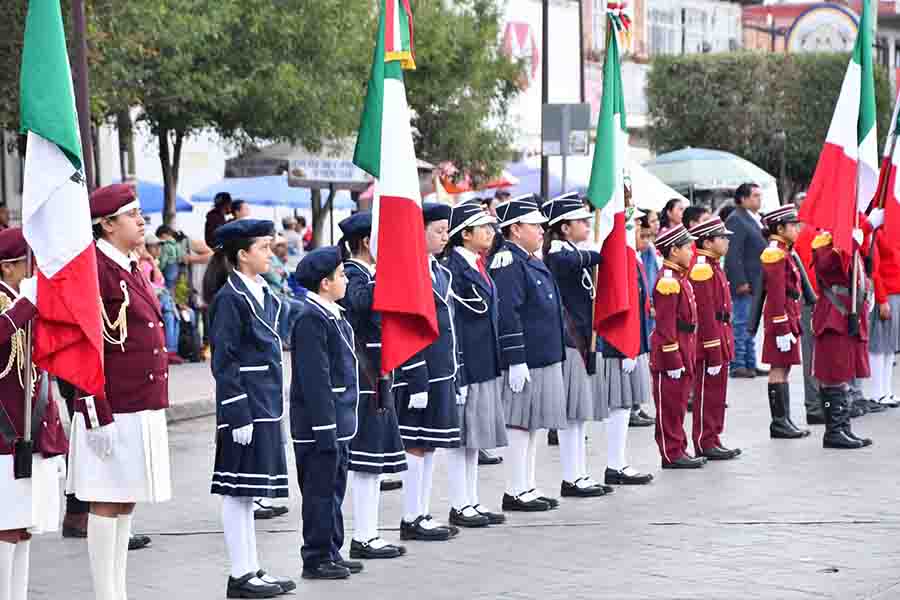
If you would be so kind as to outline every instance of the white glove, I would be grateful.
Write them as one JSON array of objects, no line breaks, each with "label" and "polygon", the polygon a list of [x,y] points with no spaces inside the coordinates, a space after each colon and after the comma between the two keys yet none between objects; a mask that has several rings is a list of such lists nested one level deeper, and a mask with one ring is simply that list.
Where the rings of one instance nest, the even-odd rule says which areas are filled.
[{"label": "white glove", "polygon": [[519,363],[521,364],[511,365],[509,371],[509,388],[515,393],[519,393],[523,391],[525,384],[531,380],[529,370],[526,363]]},{"label": "white glove", "polygon": [[884,221],[884,209],[876,208],[871,211],[868,216],[868,220],[873,229],[877,229],[883,225]]},{"label": "white glove", "polygon": [[636,360],[634,359],[626,358],[622,360],[622,369],[625,374],[631,374],[636,367]]},{"label": "white glove", "polygon": [[254,427],[252,423],[232,430],[232,435],[234,443],[243,446],[249,445],[252,441]]},{"label": "white glove", "polygon": [[34,305],[37,306],[37,281],[36,276],[24,278],[20,283],[19,288],[19,293]]},{"label": "white glove", "polygon": [[684,367],[678,369],[666,371],[667,376],[671,379],[675,380],[679,380],[685,370]]},{"label": "white glove", "polygon": [[410,396],[408,408],[411,409],[425,409],[428,404],[428,392],[419,392]]},{"label": "white glove", "polygon": [[717,376],[721,372],[722,366],[723,365],[718,365],[716,366],[711,366],[707,368],[707,374],[711,376]]},{"label": "white glove", "polygon": [[796,343],[797,339],[792,333],[789,333],[784,335],[778,336],[776,338],[776,345],[781,352],[789,352],[791,348],[792,343]]},{"label": "white glove", "polygon": [[66,458],[62,455],[60,455],[52,458],[56,467],[58,476],[60,480],[65,480],[67,476]]},{"label": "white glove", "polygon": [[99,458],[104,459],[112,456],[117,436],[117,430],[115,422],[100,427],[87,430],[86,435],[86,443],[94,452]]},{"label": "white glove", "polygon": [[852,238],[857,244],[861,246],[864,240],[864,234],[862,229],[856,228],[853,229]]},{"label": "white glove", "polygon": [[459,391],[457,395],[457,405],[465,405],[467,399],[468,393],[468,386],[462,386]]}]

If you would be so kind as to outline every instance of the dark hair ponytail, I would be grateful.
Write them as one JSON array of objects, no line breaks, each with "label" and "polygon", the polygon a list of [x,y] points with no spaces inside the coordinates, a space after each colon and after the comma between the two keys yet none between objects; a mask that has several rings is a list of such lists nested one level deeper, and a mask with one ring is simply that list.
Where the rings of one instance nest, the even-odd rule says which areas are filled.
[{"label": "dark hair ponytail", "polygon": [[673,198],[667,201],[659,215],[660,224],[660,228],[663,229],[670,227],[672,224],[670,220],[669,213],[671,210],[681,202],[681,198]]},{"label": "dark hair ponytail", "polygon": [[256,238],[241,238],[239,239],[231,240],[222,246],[217,247],[207,267],[204,277],[202,287],[204,301],[207,305],[211,304],[218,291],[224,286],[231,271],[238,266],[238,253],[242,250],[248,250],[256,240]]},{"label": "dark hair ponytail", "polygon": [[549,264],[547,261],[551,245],[554,240],[565,240],[565,237],[562,231],[562,226],[566,221],[559,221],[546,228],[546,232],[543,243],[542,250],[545,263]]}]

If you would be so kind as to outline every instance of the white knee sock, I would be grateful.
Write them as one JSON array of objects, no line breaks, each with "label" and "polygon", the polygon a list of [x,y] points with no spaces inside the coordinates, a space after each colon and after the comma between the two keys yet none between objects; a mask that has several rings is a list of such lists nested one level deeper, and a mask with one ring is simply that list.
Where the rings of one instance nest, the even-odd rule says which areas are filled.
[{"label": "white knee sock", "polygon": [[578,460],[576,473],[578,477],[589,477],[589,470],[587,464],[587,447],[586,449],[587,422],[583,421],[578,421],[578,435],[577,439],[578,445],[578,451],[577,456]]},{"label": "white knee sock", "polygon": [[870,352],[869,357],[871,376],[861,380],[863,390],[864,398],[878,400],[886,393],[882,390],[883,373],[882,375],[883,359],[884,355]]},{"label": "white knee sock", "polygon": [[11,600],[12,596],[12,585],[14,574],[14,557],[17,544],[0,541],[0,600]]},{"label": "white knee sock", "polygon": [[579,455],[580,444],[578,443],[579,431],[578,422],[569,421],[567,429],[558,431],[558,435],[562,476],[563,481],[573,483],[582,476],[579,470]]},{"label": "white knee sock", "polygon": [[467,455],[467,449],[463,447],[449,449],[447,453],[448,463],[448,480],[451,504],[452,508],[459,511],[472,504],[468,496],[468,484],[466,459]]},{"label": "white knee sock", "polygon": [[626,409],[613,409],[610,413],[607,428],[607,464],[608,468],[618,471],[623,469],[627,466],[626,457],[626,451],[628,427],[630,415],[630,410]]},{"label": "white knee sock", "polygon": [[406,455],[408,467],[403,476],[404,512],[403,520],[410,524],[423,514],[421,503],[421,493],[424,459],[421,457],[408,453]]},{"label": "white knee sock", "polygon": [[251,572],[252,568],[249,552],[249,543],[245,515],[249,511],[251,520],[253,518],[252,509],[252,499],[229,496],[223,497],[222,514],[226,550],[231,564],[231,576],[238,579]]},{"label": "white knee sock", "polygon": [[526,463],[528,471],[528,489],[537,489],[536,482],[536,455],[537,439],[538,431],[529,431],[528,450],[528,459]]},{"label": "white knee sock", "polygon": [[508,448],[504,455],[507,473],[507,493],[512,497],[518,496],[529,489],[528,484],[528,472],[529,432],[521,429],[507,428]]},{"label": "white knee sock", "polygon": [[118,600],[116,579],[117,531],[118,518],[114,517],[105,517],[90,513],[88,520],[88,551],[96,600]]},{"label": "white knee sock", "polygon": [[131,531],[132,514],[117,516],[116,542],[115,573],[117,600],[127,600],[127,567],[128,549]]},{"label": "white knee sock", "polygon": [[12,577],[10,582],[11,590],[11,600],[27,600],[28,593],[30,546],[30,540],[18,542],[15,547],[12,565]]},{"label": "white knee sock", "polygon": [[435,451],[430,451],[425,453],[423,458],[422,481],[420,505],[422,509],[422,514],[426,515],[430,515],[430,505],[433,482],[434,466],[434,461]]},{"label": "white knee sock", "polygon": [[479,504],[478,489],[478,449],[470,448],[466,448],[466,476],[467,494],[469,502],[473,507]]},{"label": "white knee sock", "polygon": [[248,572],[257,573],[261,568],[258,555],[257,546],[254,512],[254,504],[251,502],[247,502],[247,507],[244,511],[243,514],[247,543],[247,560]]},{"label": "white knee sock", "polygon": [[884,367],[882,371],[882,381],[881,386],[883,391],[883,395],[890,397],[893,393],[893,385],[892,385],[894,366],[893,367],[894,358],[894,354],[886,354],[884,357]]},{"label": "white knee sock", "polygon": [[378,515],[380,495],[378,474],[362,472],[352,472],[351,493],[353,501],[354,523],[354,530],[353,539],[362,543],[378,537]]}]

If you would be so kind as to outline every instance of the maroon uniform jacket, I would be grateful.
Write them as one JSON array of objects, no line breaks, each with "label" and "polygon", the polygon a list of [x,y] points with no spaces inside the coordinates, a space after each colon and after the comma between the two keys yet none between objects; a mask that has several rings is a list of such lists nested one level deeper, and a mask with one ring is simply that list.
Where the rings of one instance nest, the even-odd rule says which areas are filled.
[{"label": "maroon uniform jacket", "polygon": [[654,305],[656,310],[656,326],[651,336],[651,349],[650,364],[652,372],[662,372],[684,368],[688,375],[693,375],[697,353],[696,345],[697,311],[692,285],[686,274],[686,270],[672,262],[664,261],[653,294]]},{"label": "maroon uniform jacket", "polygon": [[[97,422],[93,422],[83,398],[78,401],[76,408],[84,413],[87,428],[105,425],[114,420],[113,413],[133,413],[148,410],[164,409],[168,407],[168,359],[160,305],[150,284],[139,270],[135,261],[129,271],[123,264],[128,259],[106,242],[98,241],[96,251],[100,293],[105,314],[104,354],[106,382],[106,400],[94,399]],[[125,318],[127,335],[123,343],[112,343],[121,340],[122,328],[110,329],[109,324],[115,324],[126,301]]]},{"label": "maroon uniform jacket", "polygon": [[[6,369],[12,350],[12,337],[36,316],[36,307],[27,299],[20,296],[5,284],[0,283],[0,341],[0,370]],[[65,454],[68,450],[68,441],[60,419],[57,404],[52,395],[52,387],[44,383],[46,392],[49,396],[46,410],[39,424],[35,423],[34,451],[48,457]],[[19,370],[19,361],[14,360],[9,371],[0,381],[0,405],[11,420],[13,428],[18,437],[24,434],[24,386],[25,374]],[[43,382],[48,376],[44,371],[38,371],[35,383],[35,403]],[[9,455],[13,453],[12,445],[5,444],[0,437],[0,455]]]},{"label": "maroon uniform jacket", "polygon": [[772,235],[770,239],[770,244],[762,254],[761,261],[766,288],[766,298],[763,315],[764,329],[763,362],[779,368],[800,364],[801,360],[799,343],[792,344],[790,352],[782,352],[777,348],[776,337],[793,333],[799,341],[801,334],[801,310],[802,278],[795,261],[792,257],[792,247],[783,237]]},{"label": "maroon uniform jacket", "polygon": [[698,325],[697,345],[698,359],[705,362],[706,366],[716,366],[728,363],[734,358],[734,337],[731,323],[732,301],[728,280],[720,264],[719,257],[704,250],[698,250],[695,263],[690,272],[690,278],[696,302]]}]

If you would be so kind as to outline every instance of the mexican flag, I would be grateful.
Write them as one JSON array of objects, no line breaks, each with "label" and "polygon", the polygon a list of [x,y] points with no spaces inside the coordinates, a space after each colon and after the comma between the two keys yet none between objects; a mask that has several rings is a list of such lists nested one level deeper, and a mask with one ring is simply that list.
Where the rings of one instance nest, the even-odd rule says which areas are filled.
[{"label": "mexican flag", "polygon": [[104,395],[103,348],[98,277],[87,190],[83,173],[82,155],[73,88],[59,1],[33,0],[29,3],[21,68],[20,95],[21,131],[27,135],[22,206],[23,231],[35,257],[38,285],[37,305],[39,317],[35,322],[33,360],[37,366],[100,398]]},{"label": "mexican flag", "polygon": [[372,308],[382,314],[382,373],[388,373],[439,337],[425,239],[419,182],[403,76],[403,67],[412,65],[412,16],[408,0],[381,0],[381,12],[371,73],[353,163],[376,178],[373,211],[372,237],[377,255],[377,275]]},{"label": "mexican flag", "polygon": [[873,42],[872,20],[870,2],[862,2],[862,12],[855,47],[847,69],[824,145],[806,199],[800,209],[800,219],[811,226],[832,232],[835,248],[852,251],[852,233],[856,212],[866,210],[876,191],[878,172],[876,117],[872,48]]},{"label": "mexican flag", "polygon": [[636,357],[640,350],[640,311],[634,231],[627,228],[624,192],[624,170],[627,163],[627,141],[626,118],[617,34],[616,30],[621,26],[614,15],[609,18],[609,33],[603,73],[603,88],[594,157],[587,196],[596,211],[598,238],[603,259],[599,267],[598,281],[621,282],[611,286],[598,286],[594,309],[594,331],[630,359]]},{"label": "mexican flag", "polygon": [[900,146],[896,145],[897,137],[900,132],[900,95],[898,93],[885,145],[879,176],[877,192],[875,198],[879,203],[878,207],[885,208],[884,235],[890,240],[900,240],[900,191],[898,185],[897,172],[900,165]]}]

